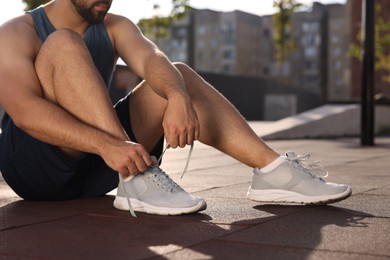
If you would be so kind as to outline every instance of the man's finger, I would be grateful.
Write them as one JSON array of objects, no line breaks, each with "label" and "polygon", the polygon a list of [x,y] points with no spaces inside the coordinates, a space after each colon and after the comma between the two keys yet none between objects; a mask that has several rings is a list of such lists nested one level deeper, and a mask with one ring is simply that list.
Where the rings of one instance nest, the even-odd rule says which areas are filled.
[{"label": "man's finger", "polygon": [[184,133],[180,135],[179,138],[179,145],[182,149],[183,148],[187,145],[187,141],[190,135],[186,133]]},{"label": "man's finger", "polygon": [[139,172],[140,174],[140,172],[134,163],[132,161],[128,164],[127,168],[131,176],[132,175],[137,175]]},{"label": "man's finger", "polygon": [[168,142],[170,145],[170,147],[175,148],[178,146],[179,142],[179,137],[176,135],[171,135],[167,137]]}]

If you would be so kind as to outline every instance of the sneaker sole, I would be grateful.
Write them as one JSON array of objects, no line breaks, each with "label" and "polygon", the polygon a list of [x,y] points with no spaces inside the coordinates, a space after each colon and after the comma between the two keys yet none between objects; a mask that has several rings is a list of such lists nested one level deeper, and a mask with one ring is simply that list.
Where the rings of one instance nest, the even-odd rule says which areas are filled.
[{"label": "sneaker sole", "polygon": [[[203,200],[199,201],[199,203],[191,207],[180,208],[176,208],[156,207],[136,199],[130,198],[130,201],[134,211],[148,213],[148,214],[165,215],[177,215],[193,213],[207,209],[207,203]],[[126,198],[116,196],[116,197],[113,203],[114,207],[120,210],[129,210],[128,204]]]},{"label": "sneaker sole", "polygon": [[247,198],[251,200],[262,202],[268,202],[291,203],[296,203],[308,205],[323,205],[337,202],[345,199],[349,197],[352,193],[352,189],[349,187],[346,191],[342,193],[322,196],[308,196],[294,192],[290,191],[274,189],[264,190],[256,190],[250,188],[247,194]]}]

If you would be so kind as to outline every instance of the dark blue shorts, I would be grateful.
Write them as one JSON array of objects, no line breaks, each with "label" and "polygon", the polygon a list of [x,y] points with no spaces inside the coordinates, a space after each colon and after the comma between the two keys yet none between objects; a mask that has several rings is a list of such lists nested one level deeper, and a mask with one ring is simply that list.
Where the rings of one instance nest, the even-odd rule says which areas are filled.
[{"label": "dark blue shorts", "polygon": [[[28,200],[64,200],[78,198],[84,198],[101,196],[117,187],[118,183],[118,173],[109,168],[105,163],[101,157],[93,154],[86,154],[81,160],[72,160],[62,154],[57,147],[48,144],[40,141],[30,136],[15,126],[12,120],[7,115],[3,118],[2,125],[2,132],[0,135],[0,170],[5,180],[12,189],[21,197]],[[131,140],[136,141],[131,126],[129,108],[130,94],[115,104],[115,109],[124,128]],[[158,158],[162,154],[164,138],[162,137],[154,149],[151,153]]]}]

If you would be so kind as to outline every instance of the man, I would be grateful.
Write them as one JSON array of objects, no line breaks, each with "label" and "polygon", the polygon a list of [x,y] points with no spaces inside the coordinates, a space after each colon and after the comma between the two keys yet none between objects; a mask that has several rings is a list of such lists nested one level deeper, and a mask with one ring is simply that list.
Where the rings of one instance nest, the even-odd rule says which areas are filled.
[{"label": "man", "polygon": [[[254,168],[253,180],[247,198],[259,201],[281,201],[312,204],[322,204],[342,200],[351,195],[350,186],[328,183],[314,175],[299,162],[302,158],[291,152],[282,157],[265,144],[252,130],[232,105],[189,67],[181,63],[173,63],[126,18],[108,13],[112,0],[55,0],[44,6],[10,21],[0,28],[0,102],[7,112],[2,121],[2,132],[0,138],[0,169],[6,182],[20,196],[29,200],[63,200],[76,198],[101,196],[118,186],[118,192],[113,205],[119,209],[140,211],[155,214],[173,215],[200,211],[206,208],[205,201],[186,192],[169,178],[159,167],[154,157],[158,158],[162,155],[164,137],[168,145],[173,148],[191,145],[196,140],[212,146]],[[114,67],[118,56],[122,58],[132,71],[145,80],[113,108],[106,89],[110,84]]]}]

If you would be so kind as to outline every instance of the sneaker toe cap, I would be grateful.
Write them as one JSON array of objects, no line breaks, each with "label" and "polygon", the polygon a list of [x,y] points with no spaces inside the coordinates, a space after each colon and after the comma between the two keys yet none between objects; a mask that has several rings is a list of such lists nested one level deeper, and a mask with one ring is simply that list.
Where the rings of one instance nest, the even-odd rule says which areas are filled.
[{"label": "sneaker toe cap", "polygon": [[349,186],[342,184],[337,184],[329,182],[319,182],[315,183],[311,182],[312,181],[308,182],[303,181],[293,188],[292,191],[295,191],[299,193],[304,194],[308,196],[319,196],[323,195],[340,194],[347,192],[350,188]]},{"label": "sneaker toe cap", "polygon": [[178,207],[182,208],[193,207],[201,203],[205,203],[203,199],[199,197],[194,196],[182,190],[176,193],[172,193],[156,194],[157,196],[158,197],[152,196],[144,200],[146,202],[150,201],[153,204],[159,204],[159,206],[166,207]]}]

